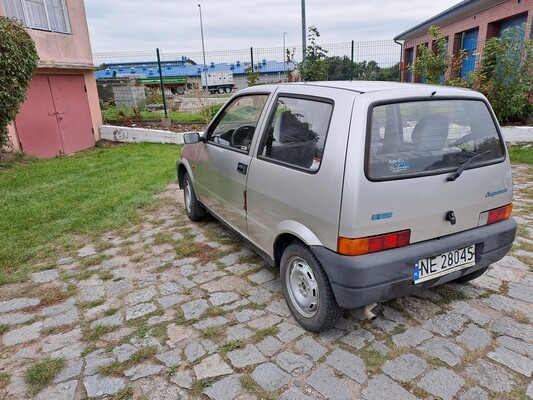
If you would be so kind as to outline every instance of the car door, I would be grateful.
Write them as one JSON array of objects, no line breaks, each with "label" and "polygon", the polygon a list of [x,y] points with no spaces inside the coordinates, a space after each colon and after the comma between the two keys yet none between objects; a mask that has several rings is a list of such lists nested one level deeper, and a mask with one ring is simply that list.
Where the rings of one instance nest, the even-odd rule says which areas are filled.
[{"label": "car door", "polygon": [[246,207],[245,196],[247,175],[251,164],[251,148],[269,93],[259,94],[247,94],[234,98],[223,110],[209,127],[206,133],[206,141],[199,149],[197,154],[194,172],[198,194],[202,203],[212,212],[242,234],[247,236],[246,221]]}]

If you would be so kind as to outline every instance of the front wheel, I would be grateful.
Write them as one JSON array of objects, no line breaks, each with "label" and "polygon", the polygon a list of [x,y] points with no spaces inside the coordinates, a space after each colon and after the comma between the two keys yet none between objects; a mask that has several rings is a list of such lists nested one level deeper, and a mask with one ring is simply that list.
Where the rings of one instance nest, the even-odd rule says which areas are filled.
[{"label": "front wheel", "polygon": [[305,329],[315,332],[322,332],[332,327],[342,314],[342,310],[337,303],[327,276],[319,261],[309,249],[304,244],[297,242],[288,246],[283,253],[281,260],[281,277],[283,292],[287,303],[294,317]]},{"label": "front wheel", "polygon": [[197,199],[188,173],[185,173],[183,182],[183,186],[184,200],[186,211],[189,219],[193,221],[199,221],[203,219],[205,215],[205,211],[200,203]]}]

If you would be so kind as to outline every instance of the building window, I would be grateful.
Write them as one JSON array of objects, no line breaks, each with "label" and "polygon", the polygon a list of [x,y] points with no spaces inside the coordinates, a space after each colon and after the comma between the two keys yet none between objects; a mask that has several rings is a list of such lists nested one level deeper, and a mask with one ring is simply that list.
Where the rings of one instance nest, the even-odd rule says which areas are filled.
[{"label": "building window", "polygon": [[64,33],[71,33],[65,1],[66,0],[4,0],[5,16],[20,20],[28,28]]}]

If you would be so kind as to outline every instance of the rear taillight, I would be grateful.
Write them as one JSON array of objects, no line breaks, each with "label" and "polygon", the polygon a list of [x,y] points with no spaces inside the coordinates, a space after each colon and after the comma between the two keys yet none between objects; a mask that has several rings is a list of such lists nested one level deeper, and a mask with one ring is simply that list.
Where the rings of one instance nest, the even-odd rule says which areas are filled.
[{"label": "rear taillight", "polygon": [[486,225],[498,222],[507,219],[511,216],[512,212],[513,204],[508,204],[508,205],[484,212],[480,214],[479,221],[479,226]]},{"label": "rear taillight", "polygon": [[386,234],[374,236],[354,239],[339,237],[338,242],[338,251],[340,254],[352,256],[367,254],[405,246],[409,244],[411,231],[409,230],[402,231]]}]

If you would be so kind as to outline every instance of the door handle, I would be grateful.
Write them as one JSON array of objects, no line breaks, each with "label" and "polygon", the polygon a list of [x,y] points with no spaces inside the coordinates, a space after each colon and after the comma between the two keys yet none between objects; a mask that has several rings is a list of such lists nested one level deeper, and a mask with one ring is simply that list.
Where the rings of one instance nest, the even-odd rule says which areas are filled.
[{"label": "door handle", "polygon": [[237,173],[238,172],[242,174],[246,175],[247,171],[247,165],[242,163],[238,163],[237,169]]}]

